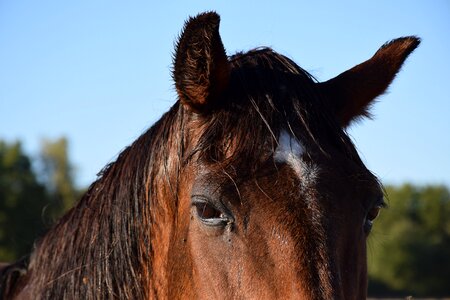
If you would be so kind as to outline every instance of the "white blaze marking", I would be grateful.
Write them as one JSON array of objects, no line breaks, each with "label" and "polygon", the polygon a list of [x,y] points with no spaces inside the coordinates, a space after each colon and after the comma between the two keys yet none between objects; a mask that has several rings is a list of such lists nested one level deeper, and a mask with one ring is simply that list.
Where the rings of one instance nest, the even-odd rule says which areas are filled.
[{"label": "white blaze marking", "polygon": [[305,151],[304,146],[294,137],[285,130],[282,130],[279,137],[279,144],[275,152],[274,157],[275,161],[281,163],[285,163],[289,165],[299,177],[300,177],[304,170],[304,166],[301,160],[301,156]]}]

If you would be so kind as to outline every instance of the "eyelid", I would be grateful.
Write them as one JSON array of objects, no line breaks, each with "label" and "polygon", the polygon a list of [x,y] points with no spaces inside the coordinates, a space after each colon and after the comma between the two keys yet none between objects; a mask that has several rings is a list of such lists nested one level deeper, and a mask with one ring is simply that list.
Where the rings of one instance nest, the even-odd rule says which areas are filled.
[{"label": "eyelid", "polygon": [[383,193],[381,194],[377,197],[377,199],[374,204],[373,207],[386,208],[388,207],[388,205],[385,200],[384,194]]},{"label": "eyelid", "polygon": [[368,212],[369,212],[374,209],[378,209],[380,210],[387,207],[387,203],[385,201],[384,195],[382,194],[374,198],[377,199],[373,201],[368,208]]},{"label": "eyelid", "polygon": [[360,204],[361,209],[367,214],[371,209],[378,207],[381,209],[389,207],[387,206],[389,205],[385,202],[385,198],[383,193],[379,193],[378,195],[374,196],[369,196],[365,198],[364,197],[365,201],[361,201]]},{"label": "eyelid", "polygon": [[221,200],[201,194],[195,194],[191,195],[191,203],[207,203],[220,210],[224,210],[224,212],[229,212],[228,208],[225,206]]}]

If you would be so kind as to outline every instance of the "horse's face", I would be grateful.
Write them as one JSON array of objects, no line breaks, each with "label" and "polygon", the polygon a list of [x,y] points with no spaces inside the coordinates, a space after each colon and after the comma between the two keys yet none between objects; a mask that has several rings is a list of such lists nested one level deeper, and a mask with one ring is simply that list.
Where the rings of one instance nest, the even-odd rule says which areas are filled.
[{"label": "horse's face", "polygon": [[[274,163],[267,163],[250,178],[240,178],[238,173],[246,171],[238,169],[220,172],[203,166],[197,176],[192,181],[186,182],[186,189],[190,191],[182,201],[190,214],[185,216],[186,241],[192,261],[197,292],[201,296],[208,297],[267,299],[281,299],[289,297],[304,299],[323,298],[361,299],[365,297],[366,287],[366,276],[365,245],[368,232],[368,212],[376,210],[382,203],[382,195],[378,184],[371,174],[339,153],[331,153],[333,160],[312,149],[308,158],[286,144],[283,131],[279,147],[274,154]],[[344,164],[352,165],[345,170],[341,168]],[[350,173],[359,174],[358,178],[350,177]]]},{"label": "horse's face", "polygon": [[[257,51],[227,60],[218,32],[218,15],[205,14],[189,21],[181,38],[176,53],[174,75],[176,86],[187,117],[183,147],[189,157],[181,170],[176,211],[177,218],[168,241],[168,282],[173,297],[188,296],[202,298],[248,298],[363,299],[366,295],[367,280],[366,259],[366,239],[373,221],[383,203],[383,195],[377,180],[363,165],[350,141],[343,130],[353,119],[365,114],[367,105],[385,90],[406,57],[417,45],[418,41],[412,38],[399,40],[383,47],[372,59],[327,82],[319,84],[306,80],[300,69],[289,60],[270,51]],[[277,91],[269,96],[258,88],[271,83],[258,78],[267,75]],[[302,95],[296,85],[309,85]],[[301,98],[309,95],[310,99],[301,105]],[[266,66],[258,65],[265,60]]]}]

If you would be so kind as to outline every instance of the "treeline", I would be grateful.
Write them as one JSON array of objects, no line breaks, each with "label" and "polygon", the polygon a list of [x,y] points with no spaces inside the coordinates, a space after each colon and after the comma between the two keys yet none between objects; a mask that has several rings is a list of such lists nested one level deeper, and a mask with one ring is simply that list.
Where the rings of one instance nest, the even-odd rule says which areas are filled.
[{"label": "treeline", "polygon": [[34,241],[46,231],[54,222],[58,218],[71,207],[83,191],[76,189],[74,184],[73,169],[68,157],[67,141],[64,137],[55,141],[43,140],[39,155],[33,158],[25,153],[20,142],[7,143],[0,140],[0,262],[14,261],[27,254],[31,251]]},{"label": "treeline", "polygon": [[417,297],[450,297],[450,194],[447,187],[438,185],[419,187],[406,184],[400,187],[386,186],[388,209],[384,209],[376,221],[368,243],[369,283],[369,293],[373,296],[396,296],[403,297],[410,295]]},{"label": "treeline", "polygon": [[[450,194],[447,187],[438,185],[421,187],[406,184],[402,186],[386,186],[386,194],[389,207],[383,211],[376,221],[368,242],[369,284],[369,295],[375,297],[397,296],[432,297],[450,296]],[[24,152],[19,142],[12,143],[0,142],[0,261],[13,261],[30,252],[34,241],[81,196],[82,192],[74,187],[73,168],[67,154],[67,140],[63,138],[53,141],[44,141],[39,155],[32,158]]]}]

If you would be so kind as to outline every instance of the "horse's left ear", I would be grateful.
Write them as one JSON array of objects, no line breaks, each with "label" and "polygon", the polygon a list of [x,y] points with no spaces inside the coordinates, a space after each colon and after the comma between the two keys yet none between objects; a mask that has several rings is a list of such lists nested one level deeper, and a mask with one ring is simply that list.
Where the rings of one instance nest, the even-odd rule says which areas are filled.
[{"label": "horse's left ear", "polygon": [[368,110],[374,99],[384,93],[408,56],[420,43],[420,39],[416,37],[407,37],[394,40],[385,44],[377,51],[373,57],[334,78],[319,84],[319,88],[333,110],[342,127],[347,127],[354,120],[366,116],[370,116]]},{"label": "horse's left ear", "polygon": [[208,12],[189,19],[186,23],[177,45],[174,60],[173,76],[177,92],[181,101],[184,106],[193,111],[202,113],[210,109],[228,84],[230,70],[228,59],[219,34],[219,27],[220,19],[219,15],[214,12]]}]

